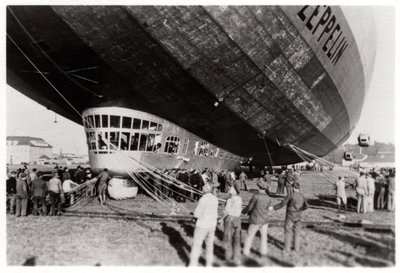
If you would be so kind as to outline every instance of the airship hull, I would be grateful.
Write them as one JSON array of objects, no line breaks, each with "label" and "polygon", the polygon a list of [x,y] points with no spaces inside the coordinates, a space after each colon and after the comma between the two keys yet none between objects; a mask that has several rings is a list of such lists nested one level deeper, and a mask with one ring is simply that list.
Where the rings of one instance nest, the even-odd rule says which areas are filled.
[{"label": "airship hull", "polygon": [[[178,152],[172,157],[165,150],[166,138],[163,138],[159,153],[135,152],[137,159],[157,165],[157,161],[166,162],[164,168],[175,167],[178,163],[189,168],[231,168],[252,157],[253,164],[270,165],[282,165],[304,161],[287,144],[294,145],[318,156],[324,156],[346,140],[359,118],[365,94],[366,73],[352,30],[340,8],[327,6],[149,6],[9,6],[7,14],[7,83],[45,106],[78,123],[82,123],[82,114],[93,109],[126,109],[154,116],[179,129],[176,136],[183,140],[185,134],[191,134],[191,142],[203,141],[230,154],[236,160],[206,156],[194,164],[196,158]],[[90,149],[91,162],[106,162],[101,154],[96,154]],[[181,158],[190,158],[188,163]]]}]

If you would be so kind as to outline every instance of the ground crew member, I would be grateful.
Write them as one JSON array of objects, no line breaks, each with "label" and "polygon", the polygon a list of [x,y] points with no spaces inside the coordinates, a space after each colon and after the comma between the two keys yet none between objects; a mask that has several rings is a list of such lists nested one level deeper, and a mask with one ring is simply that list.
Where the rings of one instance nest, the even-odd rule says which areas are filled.
[{"label": "ground crew member", "polygon": [[22,172],[16,184],[16,215],[17,217],[22,216],[26,216],[27,214],[27,207],[29,196],[29,192],[28,188],[27,181],[26,181],[28,177],[27,173],[23,172]]},{"label": "ground crew member", "polygon": [[286,252],[291,250],[293,236],[294,238],[294,250],[297,251],[300,249],[300,245],[299,238],[300,240],[301,220],[301,213],[308,208],[307,200],[302,193],[299,192],[300,184],[294,181],[293,185],[293,191],[291,194],[287,195],[285,199],[281,202],[272,207],[269,208],[270,211],[274,210],[278,210],[286,205],[287,207],[286,212],[284,232],[284,242]]},{"label": "ground crew member", "polygon": [[338,180],[335,184],[336,188],[336,196],[338,208],[338,213],[340,213],[341,203],[345,204],[344,205],[344,213],[346,213],[347,209],[347,198],[345,188],[345,182],[343,177],[339,176]]},{"label": "ground crew member", "polygon": [[7,200],[7,201],[9,204],[10,215],[15,213],[16,197],[16,186],[17,182],[16,177],[16,173],[15,171],[13,171],[12,170],[11,175],[8,180],[7,178],[6,184]]},{"label": "ground crew member", "polygon": [[278,183],[277,188],[276,194],[284,194],[285,178],[285,173],[282,169],[281,171],[277,176],[278,181],[276,182]]},{"label": "ground crew member", "polygon": [[388,208],[387,206],[388,211],[394,211],[395,209],[395,172],[393,168],[390,172],[388,180]]},{"label": "ground crew member", "polygon": [[239,195],[240,191],[238,187],[237,186],[229,188],[228,192],[231,196],[226,202],[224,213],[222,217],[219,221],[220,224],[223,225],[224,233],[223,240],[225,251],[225,260],[229,262],[231,261],[237,265],[241,264],[240,263],[240,254],[241,250],[240,246],[241,240],[241,217],[240,219],[242,208],[242,200]]},{"label": "ground crew member", "polygon": [[71,179],[71,177],[68,167],[64,167],[62,174],[61,180],[62,180],[63,183],[65,180]]},{"label": "ground crew member", "polygon": [[377,209],[382,210],[385,208],[387,202],[386,198],[387,188],[387,182],[383,174],[383,172],[382,172],[378,175],[377,180],[379,187],[378,195],[377,200]]},{"label": "ground crew member", "polygon": [[366,199],[365,199],[367,192],[367,180],[364,175],[364,173],[362,170],[360,173],[360,177],[356,179],[356,183],[357,203],[357,213],[366,213]]},{"label": "ground crew member", "polygon": [[263,175],[263,180],[267,183],[268,187],[268,189],[270,189],[272,184],[272,174],[271,176],[270,171],[266,170],[264,177]]},{"label": "ground crew member", "polygon": [[233,180],[230,172],[228,171],[230,170],[226,170],[225,173],[225,188],[224,192],[226,192],[230,189],[229,188],[233,186],[233,181],[235,180]]},{"label": "ground crew member", "polygon": [[375,185],[375,180],[376,179],[372,178],[371,174],[367,173],[366,172],[367,186],[367,194],[366,196],[367,210],[365,211],[369,212],[373,212],[374,210],[374,203]]},{"label": "ground crew member", "polygon": [[46,217],[47,213],[46,201],[46,197],[48,190],[47,183],[42,178],[42,172],[38,171],[40,172],[37,172],[37,177],[36,179],[32,181],[32,189],[33,203],[33,207],[32,214],[36,217],[39,203],[40,201],[42,209],[41,211],[41,215]]},{"label": "ground crew member", "polygon": [[101,205],[105,204],[106,198],[106,192],[108,184],[107,184],[110,178],[110,176],[107,168],[104,168],[102,172],[97,176],[98,182],[97,191],[99,200]]},{"label": "ground crew member", "polygon": [[58,172],[53,172],[53,178],[49,180],[48,187],[50,197],[51,207],[51,215],[55,217],[56,213],[55,207],[57,204],[57,214],[61,216],[61,209],[63,194],[63,190],[61,182]]},{"label": "ground crew member", "polygon": [[190,185],[199,192],[197,192],[194,193],[194,198],[195,200],[199,200],[201,196],[200,195],[199,190],[200,192],[204,185],[204,183],[201,176],[196,169],[190,177]]},{"label": "ground crew member", "polygon": [[287,195],[290,195],[293,191],[292,187],[294,182],[295,182],[295,178],[293,174],[293,170],[292,169],[288,169],[285,176],[285,182],[287,193]]},{"label": "ground crew member", "polygon": [[197,266],[198,262],[201,252],[201,248],[204,240],[206,243],[206,266],[212,266],[213,260],[213,255],[215,232],[216,227],[217,223],[218,211],[218,201],[217,197],[212,194],[212,186],[207,182],[203,187],[203,192],[205,193],[200,199],[194,213],[194,217],[197,218],[194,234],[192,247],[190,255],[190,261],[189,266]]},{"label": "ground crew member", "polygon": [[246,179],[248,179],[247,175],[242,171],[239,176],[240,185],[240,189],[246,191],[247,191]]},{"label": "ground crew member", "polygon": [[250,216],[249,222],[250,222],[247,235],[244,246],[243,253],[246,257],[250,255],[250,249],[255,235],[259,230],[261,234],[261,255],[267,255],[267,243],[268,221],[267,223],[268,215],[268,209],[271,204],[271,198],[265,193],[268,189],[266,182],[260,181],[256,184],[259,188],[259,192],[254,195],[249,202],[247,206],[242,212],[244,214],[249,214]]}]

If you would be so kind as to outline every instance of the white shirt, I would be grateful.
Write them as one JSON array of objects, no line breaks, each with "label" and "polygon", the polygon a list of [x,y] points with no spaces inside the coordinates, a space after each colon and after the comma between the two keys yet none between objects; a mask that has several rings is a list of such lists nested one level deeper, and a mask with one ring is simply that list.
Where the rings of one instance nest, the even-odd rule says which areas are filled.
[{"label": "white shirt", "polygon": [[201,176],[203,180],[204,183],[207,183],[210,179],[204,172]]},{"label": "white shirt", "polygon": [[372,177],[368,177],[367,179],[367,183],[368,195],[373,195],[375,191],[375,181]]},{"label": "white shirt", "polygon": [[345,183],[343,179],[336,181],[336,195],[337,197],[346,198]]},{"label": "white shirt", "polygon": [[63,187],[63,191],[66,193],[70,192],[71,190],[77,186],[79,185],[71,180],[68,179],[64,181],[62,187]]},{"label": "white shirt", "polygon": [[241,216],[242,206],[242,201],[241,197],[236,195],[237,196],[233,196],[227,200],[225,207],[225,213],[230,216],[239,217]]},{"label": "white shirt", "polygon": [[216,227],[217,223],[218,211],[218,199],[214,195],[210,193],[206,193],[201,197],[197,206],[195,210],[194,215],[197,219],[196,226],[203,228],[207,228]]}]

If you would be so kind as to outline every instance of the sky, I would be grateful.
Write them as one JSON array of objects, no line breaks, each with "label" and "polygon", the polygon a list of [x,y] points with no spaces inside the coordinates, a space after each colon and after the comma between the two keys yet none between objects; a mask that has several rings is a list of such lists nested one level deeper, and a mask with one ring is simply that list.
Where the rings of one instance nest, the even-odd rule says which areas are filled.
[{"label": "sky", "polygon": [[[375,9],[375,18],[377,38],[375,67],[360,119],[353,133],[347,141],[347,143],[356,143],[358,134],[361,133],[368,133],[372,141],[387,142],[395,143],[395,92],[395,76],[394,72],[395,60],[394,55],[395,51],[394,38],[394,10],[390,7]],[[57,115],[57,123],[54,123],[55,117],[55,113],[49,110],[23,95],[9,86],[7,86],[6,115],[6,135],[13,135],[41,137],[53,146],[53,153],[59,153],[61,148],[64,153],[69,152],[77,154],[87,154],[87,146],[83,127],[62,117]]]},{"label": "sky", "polygon": [[393,7],[387,6],[385,7],[378,7],[373,9],[376,29],[376,51],[375,66],[372,75],[370,85],[368,89],[361,115],[356,127],[346,143],[356,143],[359,133],[368,133],[372,141],[387,142],[395,143],[395,24],[394,20],[395,16],[395,12]]}]

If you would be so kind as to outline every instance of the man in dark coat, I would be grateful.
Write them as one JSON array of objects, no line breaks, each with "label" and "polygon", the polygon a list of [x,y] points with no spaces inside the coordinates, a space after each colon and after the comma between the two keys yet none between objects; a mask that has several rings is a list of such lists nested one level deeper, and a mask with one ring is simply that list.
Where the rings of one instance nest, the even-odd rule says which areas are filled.
[{"label": "man in dark coat", "polygon": [[7,201],[9,204],[9,210],[11,214],[14,214],[15,212],[16,198],[16,184],[17,182],[16,177],[16,173],[15,171],[13,171],[12,170],[11,175],[8,180],[7,178],[6,184],[7,200]]},{"label": "man in dark coat", "polygon": [[81,184],[84,182],[84,175],[83,168],[79,165],[78,165],[76,170],[74,174],[74,178],[76,183]]},{"label": "man in dark coat", "polygon": [[195,193],[194,194],[194,198],[195,200],[199,200],[201,196],[199,192],[202,188],[204,185],[204,184],[203,180],[201,176],[196,169],[193,174],[190,177],[190,185],[198,191]]},{"label": "man in dark coat", "polygon": [[293,184],[295,181],[295,177],[292,169],[288,169],[286,172],[285,179],[285,184],[287,192],[287,195],[290,195],[293,191]]},{"label": "man in dark coat", "polygon": [[295,181],[292,185],[293,191],[290,195],[289,193],[284,200],[274,206],[269,207],[270,211],[279,209],[287,205],[284,232],[284,242],[286,251],[290,251],[291,249],[293,234],[294,236],[294,250],[296,251],[300,249],[300,242],[299,242],[301,226],[301,213],[308,208],[307,200],[303,194],[299,191],[300,185]]},{"label": "man in dark coat", "polygon": [[62,182],[64,182],[66,180],[71,179],[71,177],[68,167],[64,167],[61,178]]},{"label": "man in dark coat", "polygon": [[267,244],[268,222],[268,210],[271,204],[271,199],[266,192],[268,189],[266,182],[260,181],[256,184],[259,188],[259,192],[254,195],[249,202],[247,206],[242,212],[244,214],[249,214],[250,216],[249,222],[250,222],[247,235],[244,246],[243,253],[246,257],[250,255],[250,249],[255,235],[259,230],[261,234],[261,255],[267,256]]},{"label": "man in dark coat", "polygon": [[29,196],[29,191],[27,183],[27,179],[28,175],[24,172],[20,174],[20,178],[17,180],[16,187],[16,215],[17,217],[22,216],[26,216],[27,214],[27,207]]},{"label": "man in dark coat", "polygon": [[108,186],[108,182],[111,178],[108,172],[108,168],[104,168],[102,172],[97,176],[98,180],[98,182],[97,191],[100,202],[101,205],[105,204],[106,198],[106,191]]},{"label": "man in dark coat", "polygon": [[41,214],[43,216],[47,215],[46,201],[46,197],[48,190],[47,183],[42,178],[42,172],[38,171],[40,172],[37,172],[37,177],[36,179],[32,181],[32,185],[33,207],[32,214],[37,216],[37,211],[39,203],[40,201],[42,209]]},{"label": "man in dark coat", "polygon": [[279,174],[277,176],[278,181],[277,182],[278,184],[276,194],[284,194],[285,178],[284,171],[281,170]]},{"label": "man in dark coat", "polygon": [[178,202],[182,202],[185,203],[186,201],[186,193],[185,188],[184,190],[185,185],[189,185],[189,176],[187,172],[182,170],[178,172],[176,179],[184,183],[180,185],[179,185],[176,190],[177,190],[176,199]]}]

